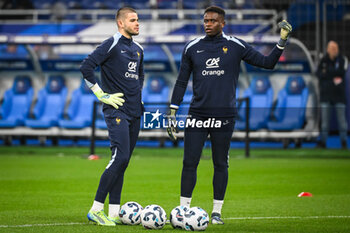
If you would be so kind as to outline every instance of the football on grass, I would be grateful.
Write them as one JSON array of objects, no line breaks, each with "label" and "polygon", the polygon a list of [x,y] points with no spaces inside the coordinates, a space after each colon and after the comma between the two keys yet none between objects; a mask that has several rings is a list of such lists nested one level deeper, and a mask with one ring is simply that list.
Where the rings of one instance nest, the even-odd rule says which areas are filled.
[{"label": "football on grass", "polygon": [[136,225],[141,223],[141,216],[142,206],[136,202],[128,202],[121,206],[119,214],[120,219],[123,224],[130,225]]},{"label": "football on grass", "polygon": [[190,209],[184,206],[177,206],[171,211],[170,218],[170,222],[173,227],[173,228],[178,229],[184,229],[184,221],[183,221],[185,213]]},{"label": "football on grass", "polygon": [[152,204],[153,205],[149,205],[144,208],[141,213],[141,222],[144,228],[149,229],[159,229],[163,228],[167,220],[166,213],[163,208],[158,205]]},{"label": "football on grass", "polygon": [[184,218],[184,228],[189,231],[202,231],[206,229],[209,223],[209,217],[206,211],[199,207],[192,207],[185,213]]}]

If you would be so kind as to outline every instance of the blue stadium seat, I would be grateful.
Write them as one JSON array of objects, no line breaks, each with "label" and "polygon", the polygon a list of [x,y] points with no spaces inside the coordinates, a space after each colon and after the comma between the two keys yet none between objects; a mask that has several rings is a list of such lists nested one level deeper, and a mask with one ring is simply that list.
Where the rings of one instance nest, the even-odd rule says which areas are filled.
[{"label": "blue stadium seat", "polygon": [[31,84],[31,80],[29,76],[23,75],[25,76],[17,76],[14,81],[12,88],[6,91],[4,95],[4,100],[1,108],[0,117],[1,115],[0,124],[0,128],[12,128],[18,126],[22,126],[29,112],[33,97],[33,90]]},{"label": "blue stadium seat", "polygon": [[35,119],[29,119],[25,120],[25,125],[32,128],[47,128],[58,125],[58,120],[62,118],[64,108],[67,94],[67,89],[64,84],[64,78],[61,76],[51,76],[45,87],[39,91],[38,96],[38,101],[35,106],[33,114],[34,114]]},{"label": "blue stadium seat", "polygon": [[[143,90],[142,95],[142,99],[144,103],[145,111],[146,112],[154,113],[158,110],[160,113],[166,113],[168,108],[169,94],[170,89],[165,80],[162,76],[152,76],[147,79],[145,88]],[[163,114],[159,117],[159,122],[163,122]],[[143,128],[143,124],[141,124],[142,129]],[[146,121],[148,121],[147,118]]]},{"label": "blue stadium seat", "polygon": [[157,1],[157,8],[160,9],[177,9],[178,1],[176,0],[160,0],[162,1]]},{"label": "blue stadium seat", "polygon": [[192,0],[190,1],[183,1],[183,8],[186,9],[194,9],[203,8],[201,4],[202,1],[200,0]]},{"label": "blue stadium seat", "polygon": [[[168,58],[161,46],[157,45],[145,45],[144,48],[144,61],[147,62],[158,62],[163,61],[161,62],[168,61]],[[181,53],[182,55],[182,50]]]},{"label": "blue stadium seat", "polygon": [[[266,128],[272,106],[273,100],[273,90],[270,83],[268,77],[263,76],[259,77],[254,77],[249,87],[245,90],[243,94],[243,98],[248,96],[250,99],[250,116],[249,120],[250,124],[250,130],[257,130],[262,128]],[[238,119],[236,122],[236,129],[241,130],[245,130],[245,120],[246,102],[242,102],[238,112]]]},{"label": "blue stadium seat", "polygon": [[160,76],[152,76],[148,78],[147,82],[142,94],[143,98],[142,97],[144,104],[145,102],[146,111],[148,105],[164,103],[168,102],[169,94],[169,88],[164,78]]},{"label": "blue stadium seat", "polygon": [[285,130],[287,131],[296,129],[300,129],[304,126],[305,120],[305,114],[308,98],[309,91],[302,77],[299,76],[295,77],[289,77],[285,86],[279,93],[278,96],[276,109],[274,111],[274,115],[275,121],[270,121],[267,126],[271,130]]},{"label": "blue stadium seat", "polygon": [[130,6],[135,9],[149,9],[149,0],[125,0],[123,1],[126,6]]},{"label": "blue stadium seat", "polygon": [[238,108],[239,102],[237,101],[240,97],[240,88],[237,84],[236,91],[236,105]]},{"label": "blue stadium seat", "polygon": [[96,99],[95,95],[93,95],[92,91],[86,85],[83,79],[80,87],[73,92],[71,98],[71,102],[69,106],[67,114],[70,119],[63,119],[59,120],[58,125],[63,128],[78,129],[86,127],[91,126],[92,118],[93,104]]}]

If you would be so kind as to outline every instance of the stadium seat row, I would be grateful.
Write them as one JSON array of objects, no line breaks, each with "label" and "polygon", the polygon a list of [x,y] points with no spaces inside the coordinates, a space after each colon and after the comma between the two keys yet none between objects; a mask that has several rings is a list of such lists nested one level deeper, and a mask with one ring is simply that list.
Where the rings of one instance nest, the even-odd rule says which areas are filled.
[{"label": "stadium seat row", "polygon": [[[63,128],[74,129],[79,129],[91,126],[92,120],[93,102],[97,100],[85,83],[86,82],[82,81],[80,87],[73,91],[69,105],[66,112],[64,110],[67,97],[67,90],[62,76],[50,76],[46,86],[39,91],[37,96],[37,100],[32,112],[30,110],[33,99],[33,89],[31,83],[31,79],[27,76],[17,76],[12,87],[5,92],[2,105],[0,109],[0,128],[11,128],[19,126],[26,126],[32,128],[48,128],[56,126]],[[249,97],[250,120],[250,130],[257,130],[265,128],[272,130],[277,130],[286,131],[303,128],[305,121],[305,114],[309,92],[302,77],[289,77],[284,88],[279,91],[277,100],[274,104],[273,98],[274,94],[268,77],[262,76],[254,77],[250,85],[243,93],[242,98]],[[146,85],[143,91],[143,100],[147,112],[155,112],[158,110],[165,112],[168,105],[170,91],[170,87],[162,76],[152,76],[147,79]],[[192,89],[192,83],[190,81],[179,110],[178,114],[186,117],[193,94]],[[245,112],[247,107],[246,102],[237,102],[238,111],[236,123],[236,129],[240,130],[244,130],[246,121]],[[106,129],[106,124],[100,107],[97,115],[96,128]],[[239,97],[239,89],[237,88],[236,96]]]},{"label": "stadium seat row", "polygon": [[34,92],[31,83],[31,79],[27,76],[19,76],[15,78],[13,86],[5,92],[0,114],[1,115],[0,126],[2,128],[12,128],[18,126],[26,126],[32,128],[49,128],[54,126],[58,126],[66,128],[82,128],[91,125],[91,116],[94,98],[90,91],[82,81],[81,87],[73,91],[71,101],[66,114],[64,112],[67,94],[67,89],[64,83],[64,78],[61,76],[51,76],[44,88],[41,89],[38,93],[36,102],[32,112],[30,112]]},{"label": "stadium seat row", "polygon": [[[50,76],[46,85],[38,93],[36,102],[32,112],[30,111],[33,100],[34,93],[30,77],[24,75],[15,78],[12,88],[6,91],[3,97],[3,103],[0,109],[0,128],[13,128],[19,126],[26,126],[32,128],[48,128],[56,126],[71,129],[79,129],[91,126],[92,120],[93,103],[97,100],[88,87],[86,86],[84,81],[82,81],[80,87],[73,91],[69,105],[66,112],[64,112],[67,98],[67,90],[63,76]],[[169,88],[163,78],[155,76],[148,79],[146,86],[143,92],[143,100],[146,106],[146,111],[152,111],[155,103],[159,108],[159,104],[167,105],[169,93]],[[103,116],[100,105],[97,115],[96,128],[107,129]]]},{"label": "stadium seat row", "polygon": [[[298,76],[294,77],[293,76],[288,78],[284,87],[279,92],[275,104],[273,101],[274,94],[269,79],[266,77],[255,77],[248,88],[244,92],[242,97],[250,97],[249,107],[250,111],[249,125],[251,130],[256,130],[264,128],[280,131],[289,131],[303,128],[305,121],[305,115],[309,92],[302,77]],[[241,130],[245,129],[245,116],[246,102],[244,102],[239,106],[238,115],[238,119],[236,122],[236,129]]]}]

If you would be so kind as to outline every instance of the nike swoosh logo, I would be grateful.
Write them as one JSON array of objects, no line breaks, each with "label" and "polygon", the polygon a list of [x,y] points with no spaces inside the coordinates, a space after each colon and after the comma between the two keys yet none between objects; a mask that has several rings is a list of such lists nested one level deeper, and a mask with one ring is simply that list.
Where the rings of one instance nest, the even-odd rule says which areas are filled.
[{"label": "nike swoosh logo", "polygon": [[125,50],[121,50],[121,53],[125,53],[126,51]]},{"label": "nike swoosh logo", "polygon": [[197,50],[197,53],[201,53],[205,51],[206,50]]}]

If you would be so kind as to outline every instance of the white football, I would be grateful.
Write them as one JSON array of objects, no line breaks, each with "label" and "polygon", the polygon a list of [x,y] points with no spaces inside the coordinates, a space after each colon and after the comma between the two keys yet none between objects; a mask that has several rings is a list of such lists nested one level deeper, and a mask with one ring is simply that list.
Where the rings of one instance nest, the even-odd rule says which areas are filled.
[{"label": "white football", "polygon": [[209,216],[206,211],[199,207],[192,207],[185,213],[184,218],[184,228],[189,231],[202,231],[206,229],[209,223]]},{"label": "white football", "polygon": [[171,211],[170,218],[170,222],[173,227],[173,228],[178,229],[184,229],[184,223],[183,218],[184,220],[184,214],[190,209],[184,206],[177,206]]},{"label": "white football", "polygon": [[141,216],[142,206],[136,202],[128,202],[121,206],[119,214],[120,219],[123,224],[130,225],[136,225],[141,223]]},{"label": "white football", "polygon": [[152,204],[153,205],[149,205],[144,208],[141,213],[141,223],[145,229],[159,229],[163,228],[166,222],[167,218],[166,213],[163,208],[158,205]]}]

